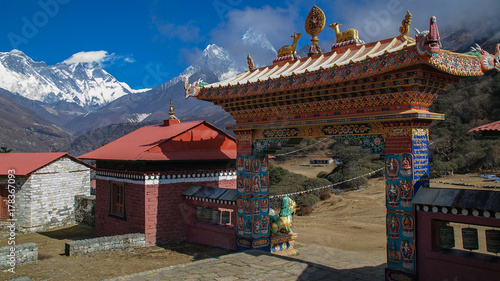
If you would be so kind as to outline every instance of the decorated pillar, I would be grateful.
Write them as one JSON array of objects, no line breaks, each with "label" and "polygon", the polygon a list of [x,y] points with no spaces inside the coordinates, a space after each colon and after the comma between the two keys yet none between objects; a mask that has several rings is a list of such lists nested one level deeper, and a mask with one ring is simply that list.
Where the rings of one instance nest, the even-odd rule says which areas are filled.
[{"label": "decorated pillar", "polygon": [[420,187],[429,187],[428,127],[431,123],[427,121],[409,121],[401,122],[395,121],[384,123],[386,130],[385,140],[386,144],[385,166],[386,184],[386,200],[387,214],[386,218],[387,240],[387,257],[386,280],[417,280],[417,252],[415,209],[411,201]]},{"label": "decorated pillar", "polygon": [[237,243],[236,247],[238,251],[244,251],[250,249],[258,249],[266,251],[270,251],[269,228],[269,187],[268,156],[262,154],[258,155],[254,153],[252,131],[236,132],[238,154],[237,159],[237,216],[236,229]]}]

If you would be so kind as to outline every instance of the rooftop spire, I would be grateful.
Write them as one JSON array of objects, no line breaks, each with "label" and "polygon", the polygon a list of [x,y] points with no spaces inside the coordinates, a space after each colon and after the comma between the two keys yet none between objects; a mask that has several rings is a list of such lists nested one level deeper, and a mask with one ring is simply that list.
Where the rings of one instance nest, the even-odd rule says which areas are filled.
[{"label": "rooftop spire", "polygon": [[169,115],[170,115],[169,119],[179,119],[173,114],[175,114],[172,102],[172,100],[170,100]]},{"label": "rooftop spire", "polygon": [[325,26],[326,18],[324,12],[318,7],[315,4],[310,11],[306,19],[305,24],[305,29],[308,34],[312,37],[311,42],[312,44],[309,50],[308,55],[309,56],[317,55],[322,53],[319,45],[318,44],[319,40],[317,36],[321,33]]},{"label": "rooftop spire", "polygon": [[173,124],[177,124],[180,123],[180,119],[177,118],[174,114],[175,114],[172,102],[172,100],[170,100],[169,113],[169,119],[165,120],[164,121],[164,126],[168,126]]}]

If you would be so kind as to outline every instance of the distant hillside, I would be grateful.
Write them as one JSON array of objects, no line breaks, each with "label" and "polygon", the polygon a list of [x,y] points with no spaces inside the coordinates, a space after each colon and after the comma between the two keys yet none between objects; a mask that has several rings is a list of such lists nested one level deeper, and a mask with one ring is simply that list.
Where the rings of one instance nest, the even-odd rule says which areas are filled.
[{"label": "distant hillside", "polygon": [[430,140],[429,144],[431,172],[435,177],[447,172],[467,172],[488,169],[500,169],[500,138],[485,138],[479,135],[473,135],[466,133],[473,128],[491,122],[500,120],[500,73],[491,70],[482,77],[463,78],[459,84],[449,86],[447,91],[440,95],[430,108],[431,112],[445,113],[445,121],[434,121],[430,128]]},{"label": "distant hillside", "polygon": [[17,102],[10,98],[11,94],[0,88],[0,116],[3,116],[0,119],[0,145],[6,146],[14,151],[11,152],[38,152],[42,151],[47,152],[56,151],[70,143],[72,138],[71,135],[63,131],[63,130],[22,104]]}]

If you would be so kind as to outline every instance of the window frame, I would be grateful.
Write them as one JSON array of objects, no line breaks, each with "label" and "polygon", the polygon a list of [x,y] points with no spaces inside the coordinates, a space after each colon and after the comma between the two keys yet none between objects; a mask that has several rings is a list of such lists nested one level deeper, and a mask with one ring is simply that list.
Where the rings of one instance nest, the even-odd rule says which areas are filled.
[{"label": "window frame", "polygon": [[125,218],[125,183],[121,182],[111,182],[110,187],[110,204],[109,215],[114,217],[121,218]]}]

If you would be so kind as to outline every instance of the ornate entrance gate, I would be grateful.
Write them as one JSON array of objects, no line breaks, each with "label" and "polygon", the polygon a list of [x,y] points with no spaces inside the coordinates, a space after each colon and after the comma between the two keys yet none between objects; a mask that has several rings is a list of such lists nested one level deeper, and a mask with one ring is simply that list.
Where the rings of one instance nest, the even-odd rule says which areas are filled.
[{"label": "ornate entrance gate", "polygon": [[[337,43],[331,47],[331,52],[322,53],[317,43],[317,36],[325,26],[325,16],[319,8],[314,6],[307,19],[306,30],[313,38],[308,58],[297,58],[294,49],[275,60],[271,66],[254,69],[249,55],[249,70],[229,80],[202,87],[186,84],[186,97],[191,96],[222,106],[237,122],[229,128],[236,134],[238,154],[237,162],[238,176],[237,248],[241,250],[253,248],[270,251],[271,244],[269,232],[268,201],[268,154],[281,147],[295,144],[302,138],[334,137],[338,140],[372,149],[374,153],[385,154],[387,224],[387,254],[388,260],[387,277],[398,273],[416,279],[415,209],[410,201],[418,190],[429,185],[428,128],[432,120],[443,120],[445,115],[429,112],[428,108],[448,84],[458,83],[461,76],[480,76],[487,70],[494,68],[499,69],[498,59],[481,50],[473,54],[459,54],[441,49],[435,16],[431,18],[429,31],[418,32],[415,39],[408,37],[410,17],[409,11],[398,36],[377,42],[365,43],[357,37],[357,33],[337,35]],[[338,25],[330,25],[338,30]]]}]

